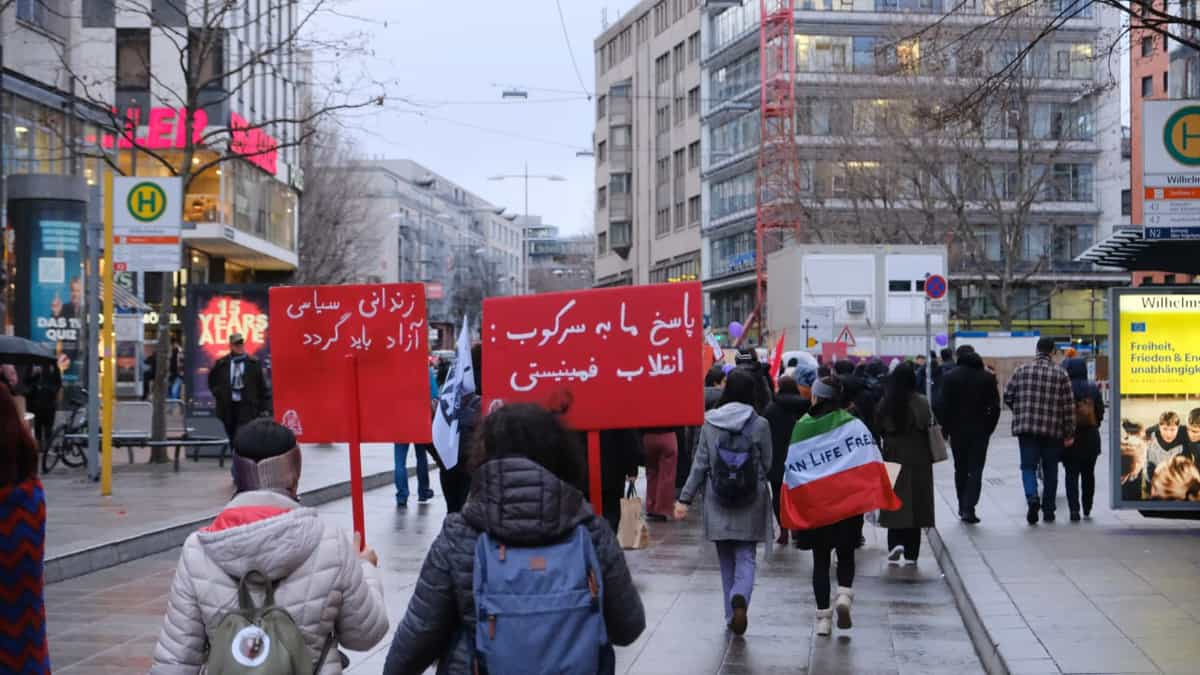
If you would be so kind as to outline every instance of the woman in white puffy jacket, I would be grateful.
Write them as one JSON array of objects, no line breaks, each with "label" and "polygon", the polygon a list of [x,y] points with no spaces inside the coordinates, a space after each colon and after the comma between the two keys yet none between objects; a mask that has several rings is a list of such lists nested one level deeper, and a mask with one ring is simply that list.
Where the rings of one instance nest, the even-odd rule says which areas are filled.
[{"label": "woman in white puffy jacket", "polygon": [[[322,675],[338,675],[342,670],[336,646],[358,651],[369,650],[388,634],[389,627],[375,553],[369,548],[360,552],[351,534],[325,525],[314,509],[301,507],[295,498],[300,472],[300,451],[292,432],[270,420],[260,419],[242,428],[235,440],[235,471],[238,493],[210,526],[192,534],[185,542],[170,592],[163,627],[154,654],[153,675],[195,674],[205,665],[207,635],[227,612],[238,607],[238,581],[252,571],[261,572],[275,584],[275,603],[289,613],[302,633],[313,663],[321,654],[329,635],[336,638],[318,672]],[[263,603],[263,589],[251,587],[257,604]]]}]

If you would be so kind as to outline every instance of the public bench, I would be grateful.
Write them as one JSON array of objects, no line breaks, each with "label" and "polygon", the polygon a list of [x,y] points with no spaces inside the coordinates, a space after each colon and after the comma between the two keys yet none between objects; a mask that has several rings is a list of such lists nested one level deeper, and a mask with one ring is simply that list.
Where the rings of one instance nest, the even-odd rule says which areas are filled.
[{"label": "public bench", "polygon": [[[153,414],[152,403],[143,401],[119,401],[114,412],[112,443],[114,448],[124,447],[127,451],[129,464],[134,464],[134,449],[139,447],[156,448],[174,448],[173,462],[175,472],[179,470],[181,452],[188,448],[193,454],[193,460],[197,462],[199,449],[205,447],[217,448],[219,452],[219,461],[222,468],[229,445],[229,440],[223,436],[197,435],[193,427],[188,426],[182,401],[172,400],[167,402],[167,437],[163,440],[153,440],[151,431]],[[87,433],[69,434],[65,437],[65,442],[87,444]]]}]

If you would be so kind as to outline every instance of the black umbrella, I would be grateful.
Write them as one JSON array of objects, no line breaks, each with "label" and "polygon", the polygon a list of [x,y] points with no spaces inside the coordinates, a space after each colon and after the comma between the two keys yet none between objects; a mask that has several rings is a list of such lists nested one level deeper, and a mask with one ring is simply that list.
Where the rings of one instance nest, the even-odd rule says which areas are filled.
[{"label": "black umbrella", "polygon": [[45,345],[17,336],[0,335],[0,364],[24,365],[37,364],[52,364],[57,362],[57,358],[52,349]]}]

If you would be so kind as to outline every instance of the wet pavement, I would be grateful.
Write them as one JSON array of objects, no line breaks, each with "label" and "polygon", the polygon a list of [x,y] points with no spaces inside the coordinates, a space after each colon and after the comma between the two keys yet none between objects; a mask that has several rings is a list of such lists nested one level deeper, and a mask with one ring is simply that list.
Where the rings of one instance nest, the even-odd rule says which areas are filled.
[{"label": "wet pavement", "polygon": [[1110,510],[1108,433],[1102,434],[1104,449],[1096,468],[1097,491],[1092,519],[1070,523],[1060,466],[1056,523],[1027,524],[1016,439],[1007,433],[1010,423],[1007,413],[990,445],[979,512],[982,524],[967,527],[952,518],[957,509],[951,461],[938,466],[934,477],[939,494],[937,538],[943,540],[984,631],[975,633],[986,661],[994,660],[1012,673],[1200,673],[1200,528],[1198,522],[1145,518],[1135,511]]},{"label": "wet pavement", "polygon": [[[175,473],[172,464],[148,464],[149,449],[135,449],[135,463],[129,464],[124,448],[114,451],[113,496],[101,498],[99,483],[88,480],[85,468],[71,469],[61,464],[42,478],[47,498],[46,558],[52,559],[81,550],[139,536],[215,514],[232,494],[229,461],[222,469],[215,458],[196,461],[181,458],[180,471]],[[300,487],[302,493],[349,481],[346,445],[307,445],[303,446],[304,471]],[[392,470],[394,462],[391,444],[364,444],[363,449],[363,475]]]},{"label": "wet pavement", "polygon": [[[859,552],[853,629],[827,638],[815,638],[810,554],[790,548],[759,554],[758,579],[750,612],[750,628],[744,638],[730,638],[723,622],[719,572],[712,546],[701,543],[698,515],[685,523],[653,523],[651,548],[626,554],[647,611],[648,629],[633,646],[617,650],[619,673],[646,674],[722,673],[727,674],[807,673],[825,675],[963,675],[983,672],[948,587],[932,557],[923,558],[917,568],[888,568],[883,560],[885,531],[867,526],[867,546]],[[46,590],[52,664],[56,673],[79,675],[147,672],[178,551],[171,551],[51,585]],[[445,512],[441,500],[396,512],[391,489],[383,488],[367,493],[367,539],[380,555],[393,630],[405,611],[427,548],[438,532]],[[351,654],[353,675],[381,673],[390,637],[370,652]],[[318,508],[329,523],[350,528],[350,501],[342,499]]]}]

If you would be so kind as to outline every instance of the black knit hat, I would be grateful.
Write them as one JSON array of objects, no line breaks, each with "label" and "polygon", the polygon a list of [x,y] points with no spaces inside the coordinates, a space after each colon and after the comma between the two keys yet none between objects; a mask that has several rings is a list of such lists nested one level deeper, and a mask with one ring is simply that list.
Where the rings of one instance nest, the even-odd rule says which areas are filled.
[{"label": "black knit hat", "polygon": [[735,358],[735,363],[739,365],[756,364],[758,363],[758,357],[756,352],[753,348],[747,347],[740,347]]},{"label": "black knit hat", "polygon": [[238,456],[257,462],[282,455],[297,447],[296,437],[292,431],[268,418],[258,418],[245,425],[237,432],[233,441],[233,447]]}]

